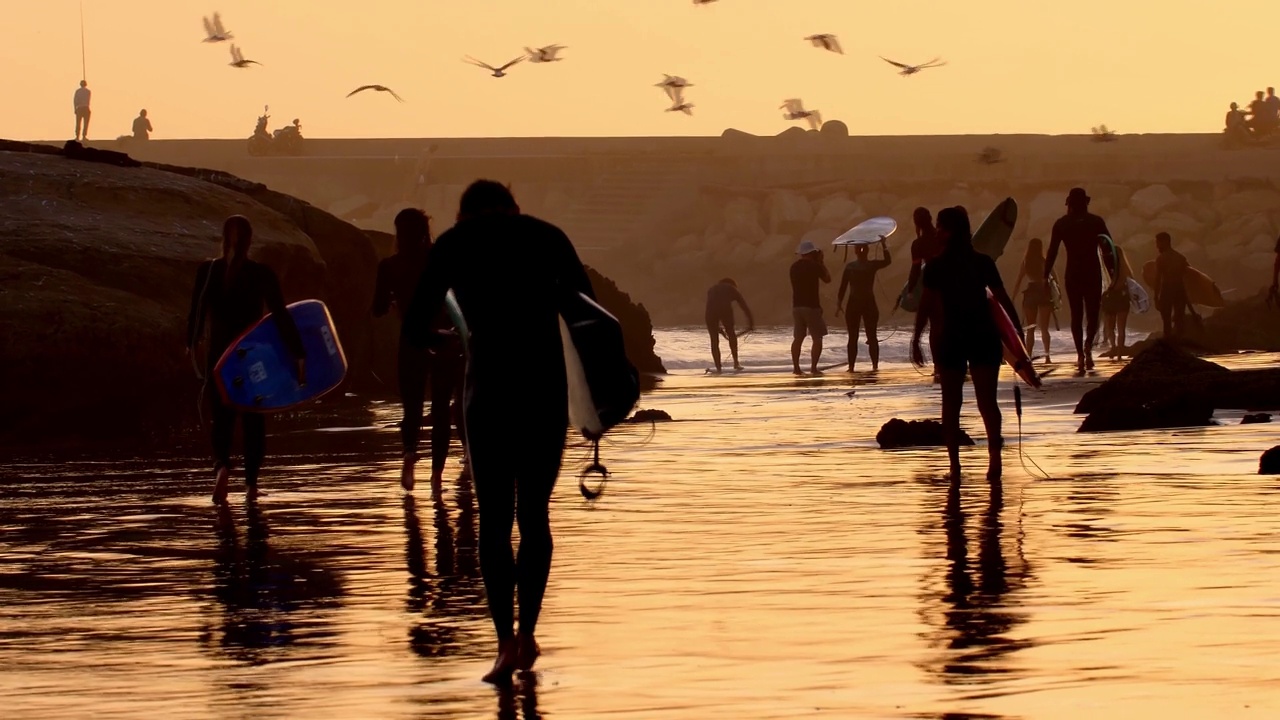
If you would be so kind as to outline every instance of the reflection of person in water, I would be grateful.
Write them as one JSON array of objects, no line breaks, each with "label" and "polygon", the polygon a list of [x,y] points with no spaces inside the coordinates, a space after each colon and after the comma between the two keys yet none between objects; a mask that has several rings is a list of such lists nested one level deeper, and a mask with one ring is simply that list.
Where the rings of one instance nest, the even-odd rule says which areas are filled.
[{"label": "reflection of person in water", "polygon": [[[1007,637],[1013,629],[1026,621],[1026,614],[1012,610],[1009,596],[1025,586],[1029,578],[1028,566],[1021,558],[1011,567],[1005,555],[1002,540],[1003,529],[1000,516],[1003,508],[1002,488],[993,486],[980,529],[976,573],[969,554],[965,514],[962,506],[959,486],[953,483],[948,492],[943,525],[945,529],[947,568],[944,595],[940,598],[931,592],[924,598],[930,605],[940,599],[942,604],[942,620],[937,639],[931,645],[945,649],[945,656],[930,668],[945,683],[969,684],[1006,677],[1014,670],[1007,657],[1013,652],[1031,646],[1031,642]],[[929,522],[931,533],[936,526],[931,516]]]},{"label": "reflection of person in water", "polygon": [[[213,595],[224,608],[218,641],[219,652],[233,660],[257,666],[275,659],[273,650],[294,645],[302,638],[314,642],[335,635],[334,631],[325,629],[306,610],[326,607],[343,592],[335,574],[309,562],[273,552],[270,546],[267,519],[254,503],[246,506],[246,539],[243,549],[232,512],[226,504],[219,506],[217,530],[219,545],[215,558]],[[211,645],[214,632],[203,635],[202,644]]]},{"label": "reflection of person in water", "polygon": [[538,708],[537,683],[536,675],[524,680],[518,687],[510,686],[499,688],[497,692],[498,706],[496,716],[496,720],[542,720],[542,716]]}]

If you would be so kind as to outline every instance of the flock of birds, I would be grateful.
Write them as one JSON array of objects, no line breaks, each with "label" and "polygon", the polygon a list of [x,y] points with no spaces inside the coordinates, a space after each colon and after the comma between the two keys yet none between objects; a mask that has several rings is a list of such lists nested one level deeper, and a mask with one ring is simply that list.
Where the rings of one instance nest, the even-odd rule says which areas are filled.
[{"label": "flock of birds", "polygon": [[[486,70],[495,78],[505,78],[509,70],[521,62],[548,63],[561,61],[560,53],[567,46],[553,45],[537,48],[525,47],[523,54],[497,67],[468,55],[462,61]],[[656,85],[663,89],[671,103],[666,111],[693,115],[694,104],[685,100],[684,91],[693,85],[683,77],[664,74],[664,80]],[[801,99],[786,99],[780,109],[786,110],[783,117],[790,121],[806,120],[813,130],[821,128],[822,120],[819,110],[805,110]],[[234,35],[226,30],[219,12],[214,12],[211,17],[203,18],[207,44],[233,41]],[[817,48],[839,54],[845,54],[836,35],[828,33],[809,35],[803,39]],[[911,76],[925,69],[946,65],[939,57],[919,65],[911,65],[880,57],[886,62],[898,68],[900,76]],[[246,59],[238,46],[232,42],[230,49],[232,67],[244,69],[252,65],[262,65],[258,61]],[[404,99],[389,87],[379,84],[367,84],[359,87],[347,94],[348,98],[366,91],[386,92],[401,103]],[[709,4],[718,0],[693,0],[695,5]]]},{"label": "flock of birds", "polygon": [[[525,47],[523,54],[498,67],[469,56],[462,58],[465,62],[488,71],[494,79],[506,77],[510,69],[526,60],[536,64],[557,62],[563,60],[559,55],[567,47],[555,44],[537,48]],[[671,103],[666,111],[693,115],[694,104],[685,98],[685,90],[694,85],[681,76],[664,74],[664,79],[655,85],[664,91]],[[806,109],[801,98],[785,99],[780,109],[784,110],[783,118],[790,122],[805,120],[814,131],[820,129],[823,121],[820,111]],[[234,35],[226,30],[219,12],[214,12],[212,16],[203,18],[206,35],[204,43],[218,43],[234,40]],[[844,51],[837,36],[830,33],[821,33],[808,36],[803,39],[817,49],[843,55]],[[927,69],[947,65],[940,57],[914,66],[880,56],[883,61],[897,68],[899,76],[908,77]],[[401,103],[404,99],[389,87],[379,84],[366,84],[348,93],[348,98],[366,91],[385,92]],[[240,69],[261,63],[245,58],[237,45],[230,44],[231,66]],[[1093,139],[1099,142],[1108,142],[1116,139],[1115,133],[1103,125],[1092,129]],[[978,161],[990,164],[1002,162],[1004,158],[996,148],[985,148]],[[693,0],[694,5],[706,5],[719,0]]]}]

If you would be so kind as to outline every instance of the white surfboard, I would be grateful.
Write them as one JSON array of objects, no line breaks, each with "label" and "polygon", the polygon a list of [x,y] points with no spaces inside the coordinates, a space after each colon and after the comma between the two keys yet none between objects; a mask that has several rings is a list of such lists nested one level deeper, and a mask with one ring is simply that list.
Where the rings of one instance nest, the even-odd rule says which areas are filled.
[{"label": "white surfboard", "polygon": [[871,244],[879,242],[881,238],[886,238],[892,235],[897,229],[897,221],[887,216],[879,216],[865,220],[838,237],[833,242],[834,247]]},{"label": "white surfboard", "polygon": [[559,317],[560,329],[565,361],[568,391],[568,408],[570,424],[586,437],[599,437],[603,432],[603,427],[596,407],[591,395],[583,365],[567,324],[563,317]]},{"label": "white surfboard", "polygon": [[1131,300],[1131,307],[1132,311],[1140,314],[1147,313],[1151,308],[1151,300],[1145,288],[1133,278],[1127,278],[1127,287]]}]

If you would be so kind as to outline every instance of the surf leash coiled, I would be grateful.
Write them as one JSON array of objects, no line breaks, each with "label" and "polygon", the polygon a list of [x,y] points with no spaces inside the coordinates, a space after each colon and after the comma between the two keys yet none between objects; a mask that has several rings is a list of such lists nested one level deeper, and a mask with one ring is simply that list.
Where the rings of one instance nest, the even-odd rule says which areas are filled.
[{"label": "surf leash coiled", "polygon": [[[600,462],[599,439],[592,440],[593,448],[593,461],[579,474],[579,490],[586,501],[594,501],[602,495],[610,474],[607,468]],[[599,475],[599,480],[594,489],[588,487],[587,480],[590,475]]]},{"label": "surf leash coiled", "polygon": [[[1050,479],[1050,477],[1033,459],[1026,455],[1023,449],[1023,429],[1022,425],[1023,411],[1021,387],[1015,383],[1014,390],[1015,407],[1018,424],[1018,452],[1020,463],[1024,471],[1038,479]],[[1037,472],[1033,472],[1028,466],[1028,462],[1034,467]]]}]

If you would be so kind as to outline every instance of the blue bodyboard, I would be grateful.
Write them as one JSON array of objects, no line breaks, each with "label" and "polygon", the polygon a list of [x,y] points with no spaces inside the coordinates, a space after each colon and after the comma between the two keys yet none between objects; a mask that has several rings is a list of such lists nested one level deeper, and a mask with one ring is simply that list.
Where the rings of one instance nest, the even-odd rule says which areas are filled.
[{"label": "blue bodyboard", "polygon": [[215,367],[214,375],[223,402],[243,411],[270,412],[286,410],[316,399],[336,388],[346,376],[348,364],[331,317],[324,303],[318,300],[304,300],[287,306],[298,329],[305,353],[305,385],[298,382],[295,363],[271,315],[266,316],[229,346]]}]

